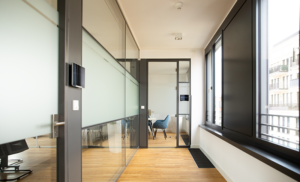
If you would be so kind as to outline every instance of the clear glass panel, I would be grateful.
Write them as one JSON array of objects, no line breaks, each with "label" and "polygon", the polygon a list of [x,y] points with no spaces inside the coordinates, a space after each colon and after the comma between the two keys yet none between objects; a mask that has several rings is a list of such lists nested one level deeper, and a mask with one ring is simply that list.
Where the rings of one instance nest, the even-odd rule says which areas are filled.
[{"label": "clear glass panel", "polygon": [[179,61],[179,82],[190,82],[190,62],[188,61]]},{"label": "clear glass panel", "polygon": [[179,83],[179,99],[178,97],[179,101],[179,114],[190,114],[190,83]]},{"label": "clear glass panel", "polygon": [[125,67],[125,45],[126,47],[125,38],[125,21],[120,10],[116,1],[114,0],[101,0],[99,1],[83,0],[83,26],[108,52],[121,64]]},{"label": "clear glass panel", "polygon": [[86,88],[82,90],[82,97],[83,101],[82,106],[82,126],[84,127],[118,119],[125,117],[125,69],[110,55],[85,31],[83,31],[83,47],[82,64],[86,71],[85,80]]},{"label": "clear glass panel", "polygon": [[139,84],[127,71],[126,74],[126,117],[131,116],[138,115],[139,113]]},{"label": "clear glass panel", "polygon": [[260,106],[262,115],[260,120],[261,122],[259,137],[272,142],[295,150],[299,150],[299,12],[300,1],[296,0],[291,0],[287,3],[279,0],[261,0],[261,28],[260,33],[261,40],[260,45],[261,49],[260,68],[260,83],[259,87],[261,96]]},{"label": "clear glass panel", "polygon": [[97,181],[115,181],[121,173],[125,166],[125,130],[121,120],[117,120],[109,123],[101,124],[97,126],[90,127],[82,130],[82,182],[89,182],[97,179]]},{"label": "clear glass panel", "polygon": [[178,120],[179,135],[178,140],[179,138],[179,146],[189,146],[190,144],[190,134],[189,130],[190,126],[190,115],[179,115]]},{"label": "clear glass panel", "polygon": [[137,79],[139,75],[138,76],[139,70],[138,70],[139,68],[138,60],[139,56],[139,49],[135,42],[135,41],[130,31],[130,30],[126,24],[126,69],[133,77]]},{"label": "clear glass panel", "polygon": [[213,92],[212,87],[213,82],[212,81],[212,55],[210,51],[208,55],[207,54],[206,67],[206,96],[207,94],[206,103],[206,121],[211,122],[212,122],[213,119],[212,114],[212,95]]},{"label": "clear glass panel", "polygon": [[[176,70],[177,66],[177,62],[149,62],[148,81],[148,112],[150,117],[148,121],[148,132],[149,130],[148,145],[150,147],[176,147],[176,139],[177,115],[176,117],[177,109],[177,74]],[[169,117],[167,123],[164,127],[166,132],[167,137],[166,139],[162,128],[155,128],[158,121],[161,122],[165,120],[168,115]],[[155,133],[152,132],[157,130],[156,137],[152,137]],[[153,125],[153,129],[154,130],[150,130],[150,125]]]},{"label": "clear glass panel", "polygon": [[126,154],[126,164],[128,164],[131,159],[136,151],[139,144],[138,143],[139,122],[139,115],[135,115],[137,116],[128,117],[124,120],[122,120],[122,124],[125,129],[125,134]]},{"label": "clear glass panel", "polygon": [[215,76],[214,75],[215,83],[215,97],[214,95],[215,101],[215,124],[221,126],[222,116],[222,53],[221,40],[220,40],[216,43],[215,48],[215,72],[214,70]]}]

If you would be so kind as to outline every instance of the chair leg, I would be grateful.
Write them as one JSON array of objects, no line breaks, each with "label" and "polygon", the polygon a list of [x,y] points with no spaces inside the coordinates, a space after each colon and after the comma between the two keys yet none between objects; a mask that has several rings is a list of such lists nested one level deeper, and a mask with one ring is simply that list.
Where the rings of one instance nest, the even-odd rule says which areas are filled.
[{"label": "chair leg", "polygon": [[157,128],[154,133],[154,137],[156,138]]},{"label": "chair leg", "polygon": [[166,135],[165,128],[163,131],[165,139],[166,141]]}]

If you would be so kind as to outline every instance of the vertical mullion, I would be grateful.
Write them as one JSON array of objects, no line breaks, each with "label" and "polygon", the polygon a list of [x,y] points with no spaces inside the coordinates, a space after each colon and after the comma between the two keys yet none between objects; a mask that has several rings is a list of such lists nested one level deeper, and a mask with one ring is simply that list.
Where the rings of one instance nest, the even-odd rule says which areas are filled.
[{"label": "vertical mullion", "polygon": [[177,86],[176,93],[177,91],[176,95],[177,95],[176,101],[177,105],[176,110],[177,114],[176,112],[177,116],[177,125],[176,129],[177,127],[176,131],[177,129],[176,134],[176,147],[179,147],[179,90],[178,92],[179,88],[179,62],[177,59],[176,63],[177,62],[176,72],[177,76],[176,74],[177,78]]},{"label": "vertical mullion", "polygon": [[213,84],[212,95],[212,115],[213,113],[212,118],[212,123],[215,124],[215,45],[214,43],[212,50],[212,84],[213,82],[212,86]]}]

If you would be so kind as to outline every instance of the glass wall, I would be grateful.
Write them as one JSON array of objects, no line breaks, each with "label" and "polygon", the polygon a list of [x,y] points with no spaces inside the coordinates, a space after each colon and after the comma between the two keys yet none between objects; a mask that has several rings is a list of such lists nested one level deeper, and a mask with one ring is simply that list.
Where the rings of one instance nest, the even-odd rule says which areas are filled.
[{"label": "glass wall", "polygon": [[138,64],[139,50],[131,33],[115,0],[83,0],[83,30],[82,34],[83,42],[82,46],[83,52],[82,61],[82,65],[85,69],[85,87],[82,91],[82,161],[83,181],[115,181],[129,162],[138,148],[139,116],[139,82],[137,81],[139,68]]},{"label": "glass wall", "polygon": [[[25,174],[31,172],[31,175],[24,177],[21,181],[46,181],[44,182],[56,181],[56,139],[50,139],[49,134],[51,131],[51,115],[58,113],[58,85],[59,76],[58,72],[59,66],[59,14],[57,10],[57,0],[0,0],[0,22],[1,26],[0,35],[0,56],[1,70],[0,74],[2,87],[0,97],[1,103],[0,126],[1,130],[0,135],[0,149],[1,167],[0,181],[11,180]],[[6,171],[16,169],[10,165],[20,165],[19,171]]]},{"label": "glass wall", "polygon": [[294,150],[299,151],[299,16],[300,12],[299,10],[300,2],[297,0],[290,0],[288,3],[280,0],[262,0],[261,2],[260,23],[260,49],[261,55],[259,64],[260,70],[258,70],[259,74],[258,83],[260,103],[260,113],[258,138]]},{"label": "glass wall", "polygon": [[139,75],[139,60],[138,62],[139,56],[139,49],[128,26],[126,24],[126,69],[134,78],[138,79]]},{"label": "glass wall", "polygon": [[126,49],[125,51],[126,43],[125,39],[126,34],[125,29],[126,31],[126,23],[124,18],[120,10],[116,1],[114,0],[83,0],[83,26],[113,57],[121,64],[125,67],[125,61]]}]

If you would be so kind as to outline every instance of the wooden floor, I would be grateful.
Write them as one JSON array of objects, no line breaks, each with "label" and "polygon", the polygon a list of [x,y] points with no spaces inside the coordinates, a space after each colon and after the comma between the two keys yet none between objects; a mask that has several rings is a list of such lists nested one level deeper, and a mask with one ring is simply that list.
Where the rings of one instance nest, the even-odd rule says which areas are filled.
[{"label": "wooden floor", "polygon": [[[163,132],[157,132],[156,137],[153,141],[153,139],[152,134],[148,135],[148,146],[149,148],[154,147],[176,147],[176,133],[167,132],[167,139],[164,138],[164,136]],[[182,138],[180,136],[179,139],[179,145],[181,146],[185,146],[185,144]],[[187,134],[185,133],[180,133],[180,135],[183,134]]]},{"label": "wooden floor", "polygon": [[153,182],[157,181],[162,182],[188,182],[224,182],[226,181],[219,172],[215,168],[201,169],[198,168],[189,152],[187,148],[153,148],[151,149],[139,149],[129,164],[126,168],[121,176],[118,181],[121,182]]}]

